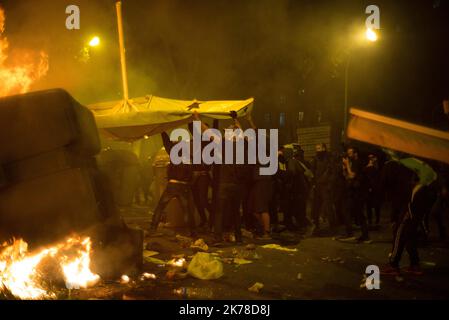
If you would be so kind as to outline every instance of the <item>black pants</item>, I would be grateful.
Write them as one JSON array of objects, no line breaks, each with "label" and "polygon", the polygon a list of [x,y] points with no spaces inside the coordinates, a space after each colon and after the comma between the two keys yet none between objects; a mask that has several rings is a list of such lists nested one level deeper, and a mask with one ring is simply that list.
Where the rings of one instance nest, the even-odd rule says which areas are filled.
[{"label": "black pants", "polygon": [[409,255],[410,259],[410,266],[419,266],[419,259],[417,247],[418,233],[418,229],[421,223],[421,219],[411,218],[409,212],[407,212],[400,224],[397,226],[395,235],[393,239],[393,249],[392,254],[390,258],[390,262],[393,267],[399,267],[399,263],[401,259],[404,248],[406,249]]},{"label": "black pants", "polygon": [[255,218],[253,212],[253,207],[251,201],[251,192],[252,184],[250,183],[246,183],[244,187],[242,189],[241,202],[242,206],[243,220],[244,225],[247,230],[254,230],[256,227],[257,222],[256,224]]},{"label": "black pants", "polygon": [[281,207],[281,199],[283,192],[283,190],[278,182],[273,183],[273,191],[271,197],[269,212],[270,216],[270,223],[273,225],[277,225],[279,224],[278,211],[280,210],[285,213],[284,208]]},{"label": "black pants", "polygon": [[320,217],[328,219],[330,225],[335,225],[335,220],[333,214],[333,210],[331,210],[331,197],[329,188],[325,186],[317,186],[315,189],[314,194],[312,211],[312,215],[313,221],[317,229],[321,226],[319,226]]},{"label": "black pants", "polygon": [[363,206],[363,194],[358,188],[354,188],[349,190],[348,189],[346,201],[345,220],[346,232],[348,236],[353,235],[352,224],[353,218],[355,217],[359,223],[361,228],[361,238],[367,238],[369,237],[367,221],[364,213]]},{"label": "black pants", "polygon": [[210,178],[207,172],[206,173],[202,173],[195,176],[194,177],[192,185],[192,190],[194,202],[200,216],[202,226],[206,224],[208,220],[205,211],[207,209],[210,215],[212,210],[208,200],[208,193],[210,182]]},{"label": "black pants", "polygon": [[376,225],[380,223],[380,201],[378,197],[370,192],[369,192],[366,199],[366,207],[367,217],[370,225],[371,223],[372,225],[372,221],[373,211],[374,211],[376,221]]},{"label": "black pants", "polygon": [[167,186],[162,195],[155,210],[151,225],[151,229],[156,230],[161,218],[163,211],[171,200],[174,198],[178,199],[181,205],[181,207],[184,213],[187,213],[188,220],[188,224],[191,232],[194,232],[195,228],[195,222],[194,215],[193,202],[191,188],[190,184],[186,184],[173,182],[168,182]]},{"label": "black pants", "polygon": [[393,241],[393,248],[389,263],[394,267],[399,267],[399,263],[401,259],[404,248],[407,250],[410,258],[410,266],[419,266],[418,245],[418,231],[422,224],[424,217],[430,210],[432,204],[435,200],[430,189],[425,186],[418,190],[414,195],[411,202],[397,227]]},{"label": "black pants", "polygon": [[241,224],[240,209],[242,190],[240,185],[232,183],[221,183],[218,185],[217,204],[217,209],[215,212],[214,230],[215,238],[220,241],[222,240],[223,232],[224,229],[234,229],[236,240],[240,242],[242,237],[241,232]]}]

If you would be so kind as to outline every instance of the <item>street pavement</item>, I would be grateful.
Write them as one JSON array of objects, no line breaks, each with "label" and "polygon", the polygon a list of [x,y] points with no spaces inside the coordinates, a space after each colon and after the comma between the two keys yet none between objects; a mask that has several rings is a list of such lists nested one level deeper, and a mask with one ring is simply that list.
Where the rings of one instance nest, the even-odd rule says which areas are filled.
[{"label": "street pavement", "polygon": [[[368,265],[376,265],[381,267],[386,264],[391,246],[391,231],[388,223],[384,223],[379,230],[371,232],[372,244],[345,243],[337,240],[331,236],[323,237],[301,237],[285,232],[271,241],[259,242],[246,236],[242,245],[231,243],[223,247],[209,247],[208,252],[222,259],[224,273],[221,278],[214,280],[200,280],[188,275],[181,279],[167,277],[168,266],[145,260],[143,271],[154,274],[156,279],[139,280],[140,275],[129,275],[131,279],[130,283],[108,282],[91,289],[77,291],[73,297],[83,299],[93,298],[104,299],[206,299],[339,299],[449,299],[449,246],[445,243],[431,239],[427,245],[419,250],[423,269],[425,274],[421,276],[402,274],[398,277],[380,275],[380,289],[368,290],[365,285],[364,275]],[[182,255],[189,261],[196,251],[189,248],[185,238],[176,237],[183,232],[170,229],[161,229],[159,234],[145,238],[147,248],[158,253],[150,258],[154,258],[166,261]],[[129,226],[145,227],[149,220],[147,216],[128,218]],[[280,244],[284,247],[297,250],[291,251],[263,248],[264,244]],[[264,284],[258,293],[247,289],[256,283]],[[252,262],[247,264],[233,264],[234,258],[240,258]],[[175,290],[187,287],[188,295],[175,294]],[[406,267],[408,263],[408,256],[405,251],[401,266]],[[200,234],[207,244],[210,239],[207,234]]]}]

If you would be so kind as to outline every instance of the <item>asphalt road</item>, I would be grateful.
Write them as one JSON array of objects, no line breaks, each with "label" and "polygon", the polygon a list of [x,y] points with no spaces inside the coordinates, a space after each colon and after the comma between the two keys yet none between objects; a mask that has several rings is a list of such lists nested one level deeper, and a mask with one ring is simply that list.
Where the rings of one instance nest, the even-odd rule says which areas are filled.
[{"label": "asphalt road", "polygon": [[[380,289],[367,290],[363,285],[363,276],[368,265],[385,266],[391,245],[391,234],[388,224],[383,224],[380,230],[371,232],[372,244],[344,243],[329,237],[288,238],[289,242],[284,241],[288,235],[283,234],[281,238],[267,243],[284,244],[288,248],[298,250],[293,252],[262,248],[264,244],[245,237],[245,244],[239,246],[231,245],[219,248],[209,248],[208,252],[216,254],[229,263],[234,258],[242,258],[252,262],[248,264],[223,263],[225,275],[215,280],[201,280],[188,276],[182,279],[167,279],[166,272],[171,268],[155,263],[145,262],[143,272],[156,274],[156,279],[140,281],[137,275],[130,275],[131,281],[127,285],[116,282],[110,282],[88,290],[80,290],[72,294],[72,298],[89,299],[183,299],[187,298],[238,299],[449,299],[449,249],[446,243],[434,241],[419,250],[423,269],[426,273],[422,276],[412,276],[404,274],[398,277],[380,275]],[[188,261],[195,252],[191,249],[183,247],[182,242],[174,237],[179,233],[172,230],[162,230],[162,235],[146,238],[144,242],[149,243],[149,248],[160,253],[152,257],[166,261],[172,259],[174,255],[184,254]],[[188,297],[175,294],[174,289],[188,288],[197,294]],[[145,225],[148,218],[136,218],[128,220],[130,225]],[[263,287],[258,293],[247,290],[257,282],[262,283]],[[408,266],[408,254],[404,253],[401,266]],[[255,249],[247,250],[248,243],[255,243]],[[208,243],[207,235],[201,235]]]}]

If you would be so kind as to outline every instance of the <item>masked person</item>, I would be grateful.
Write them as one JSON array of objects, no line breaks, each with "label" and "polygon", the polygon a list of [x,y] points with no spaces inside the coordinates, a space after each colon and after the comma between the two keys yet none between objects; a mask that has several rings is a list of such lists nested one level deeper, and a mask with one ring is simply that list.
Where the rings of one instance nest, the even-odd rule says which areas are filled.
[{"label": "masked person", "polygon": [[[242,242],[241,222],[240,207],[242,194],[242,190],[246,176],[245,165],[236,164],[236,148],[237,140],[244,138],[240,136],[227,136],[225,133],[225,138],[221,140],[215,138],[213,143],[221,143],[222,157],[221,164],[216,165],[217,182],[216,191],[216,209],[214,215],[214,245],[220,244],[224,241],[223,232],[233,229],[236,242]],[[230,144],[233,149],[233,158],[230,164],[225,163],[226,155],[226,143]],[[237,119],[237,114],[231,111],[231,116],[234,120],[234,124],[227,129],[242,129]]]},{"label": "masked person", "polygon": [[[251,166],[252,171],[249,203],[250,201],[250,210],[256,218],[262,230],[258,239],[263,240],[271,240],[270,217],[270,203],[272,199],[272,177],[268,175],[263,175],[259,172],[263,166],[258,161],[256,165]],[[251,127],[257,135],[257,128],[250,114],[248,114],[247,119]],[[259,146],[262,141],[258,140],[259,136],[256,140],[256,145]],[[266,140],[263,142],[269,145],[269,144]],[[265,136],[260,139],[266,139]]]},{"label": "masked person", "polygon": [[[308,224],[308,221],[306,217],[306,213],[307,199],[309,186],[308,177],[309,179],[313,176],[311,172],[304,163],[303,153],[301,147],[294,147],[293,152],[293,156],[288,160],[287,167],[288,174],[289,202],[288,211],[286,215],[286,224],[289,229],[297,231],[304,231]],[[295,222],[292,221],[294,217]]]},{"label": "masked person", "polygon": [[[346,231],[349,238],[352,238],[352,217],[354,217],[360,224],[362,235],[356,240],[359,242],[370,243],[367,221],[363,209],[363,171],[360,159],[359,158],[358,150],[354,147],[347,147],[347,157],[343,158],[342,162],[344,170],[344,174],[346,185],[346,196],[347,208],[345,216]],[[347,237],[340,240],[350,240]]]},{"label": "masked person", "polygon": [[[192,179],[192,165],[187,163],[173,164],[171,157],[167,172],[168,183],[155,209],[152,221],[150,227],[150,232],[155,232],[160,222],[163,211],[172,199],[177,198],[184,213],[187,213],[189,229],[192,237],[196,236],[193,200],[191,185]],[[166,132],[162,132],[161,135],[164,147],[168,154],[170,154],[173,147],[177,144],[183,144],[187,145],[187,148],[191,149],[191,142],[183,140],[175,143],[171,141],[169,136]],[[183,159],[187,161],[191,163],[191,159]]]},{"label": "masked person", "polygon": [[314,233],[319,235],[320,229],[320,219],[328,219],[331,225],[335,224],[332,213],[331,206],[331,195],[332,163],[330,154],[328,153],[326,145],[324,143],[316,144],[316,154],[312,162],[311,167],[314,179],[314,193],[312,211],[312,216],[315,227]]},{"label": "masked person", "polygon": [[[208,224],[208,219],[206,215],[206,209],[209,213],[209,218],[212,214],[212,209],[208,199],[208,195],[209,187],[211,184],[211,180],[210,176],[211,166],[203,163],[199,164],[192,164],[192,180],[191,184],[193,197],[195,205],[201,220],[199,227],[202,228],[206,227]],[[199,158],[201,158],[204,145],[210,142],[202,141],[201,148],[198,150],[193,150],[193,152],[199,152]],[[201,132],[198,132],[200,136],[208,127],[205,123],[201,122]],[[194,134],[194,130],[193,123],[189,123],[189,129],[192,135]],[[194,121],[200,121],[198,113],[194,112]]]}]

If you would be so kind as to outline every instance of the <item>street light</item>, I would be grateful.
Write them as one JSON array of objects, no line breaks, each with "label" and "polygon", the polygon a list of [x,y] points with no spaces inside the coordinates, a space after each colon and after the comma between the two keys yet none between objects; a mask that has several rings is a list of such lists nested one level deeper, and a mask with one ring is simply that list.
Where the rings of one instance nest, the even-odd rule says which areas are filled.
[{"label": "street light", "polygon": [[[348,119],[348,73],[351,57],[351,51],[349,51],[348,56],[346,63],[345,70],[345,79],[344,100],[344,123],[342,133],[344,139],[345,137],[346,130]],[[378,40],[378,36],[376,32],[370,28],[368,28],[365,33],[365,35],[364,39],[370,42],[375,42]]]},{"label": "street light", "polygon": [[373,30],[370,28],[368,28],[365,33],[365,36],[368,41],[373,42],[377,41],[377,33]]},{"label": "street light", "polygon": [[86,63],[90,60],[91,56],[91,51],[95,51],[97,49],[93,49],[100,45],[100,39],[98,36],[94,36],[87,42],[85,42],[83,47],[80,52],[80,56],[78,59],[83,62]]},{"label": "street light", "polygon": [[100,38],[97,36],[95,36],[90,40],[89,45],[91,47],[95,47],[99,45],[100,43]]}]

